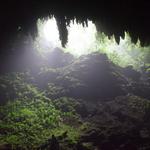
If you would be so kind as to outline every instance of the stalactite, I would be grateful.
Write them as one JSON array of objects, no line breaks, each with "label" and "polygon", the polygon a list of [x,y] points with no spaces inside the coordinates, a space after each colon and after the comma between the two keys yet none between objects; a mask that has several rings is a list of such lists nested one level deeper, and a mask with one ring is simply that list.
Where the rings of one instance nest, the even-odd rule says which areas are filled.
[{"label": "stalactite", "polygon": [[66,24],[66,20],[64,16],[59,16],[61,15],[57,16],[59,15],[55,15],[55,17],[57,24],[59,32],[59,37],[62,45],[64,48],[68,40],[68,32]]},{"label": "stalactite", "polygon": [[114,35],[115,39],[117,43],[118,45],[120,41],[120,36],[118,35]]},{"label": "stalactite", "polygon": [[82,26],[85,27],[85,23],[83,22],[82,21]]},{"label": "stalactite", "polygon": [[74,17],[72,21],[73,21],[73,25],[75,21]]},{"label": "stalactite", "polygon": [[86,18],[85,22],[87,28],[88,26],[88,20]]},{"label": "stalactite", "polygon": [[70,19],[66,18],[66,25],[69,26],[70,24]]}]

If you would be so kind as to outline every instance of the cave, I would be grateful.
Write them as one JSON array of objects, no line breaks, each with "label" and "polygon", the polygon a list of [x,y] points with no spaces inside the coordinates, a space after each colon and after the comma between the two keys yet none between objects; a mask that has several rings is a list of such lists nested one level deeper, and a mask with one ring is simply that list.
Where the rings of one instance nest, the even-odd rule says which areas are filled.
[{"label": "cave", "polygon": [[145,0],[141,1],[121,0],[37,0],[20,0],[5,1],[0,4],[0,17],[1,21],[0,26],[0,150],[150,150],[150,61],[150,15],[149,10],[150,6],[150,2]]}]

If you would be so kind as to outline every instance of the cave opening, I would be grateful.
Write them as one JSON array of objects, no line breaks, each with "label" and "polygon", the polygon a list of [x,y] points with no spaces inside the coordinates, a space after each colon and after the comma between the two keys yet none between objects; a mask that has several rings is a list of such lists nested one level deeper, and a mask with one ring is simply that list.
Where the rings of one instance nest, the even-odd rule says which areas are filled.
[{"label": "cave opening", "polygon": [[106,54],[110,60],[114,62],[114,63],[123,67],[125,67],[130,65],[134,67],[135,69],[139,70],[141,66],[150,62],[148,60],[149,46],[142,46],[141,42],[139,38],[136,42],[133,42],[132,38],[129,32],[125,31],[124,32],[123,36],[119,36],[119,43],[117,40],[115,35],[114,34],[110,36],[109,36],[103,32],[103,30],[100,31],[100,26],[97,30],[96,24],[89,20],[84,24],[85,23],[80,22],[79,23],[77,19],[71,20],[67,25],[66,23],[67,31],[67,40],[64,46],[62,43],[62,40],[60,36],[59,26],[57,22],[57,19],[53,16],[49,17],[45,18],[47,19],[38,19],[37,24],[37,35],[34,41],[34,45],[37,51],[40,55],[45,56],[51,52],[56,48],[60,48],[63,52],[72,54],[73,56],[78,57],[92,53],[97,52]]}]

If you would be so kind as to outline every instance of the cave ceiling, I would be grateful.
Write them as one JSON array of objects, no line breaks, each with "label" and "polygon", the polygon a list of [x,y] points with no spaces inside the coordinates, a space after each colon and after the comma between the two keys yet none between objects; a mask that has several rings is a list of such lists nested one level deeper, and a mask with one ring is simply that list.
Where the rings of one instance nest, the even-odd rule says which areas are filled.
[{"label": "cave ceiling", "polygon": [[134,43],[139,38],[143,44],[150,44],[150,12],[149,7],[150,9],[150,3],[147,1],[131,1],[125,0],[127,1],[107,0],[85,0],[44,0],[39,1],[35,0],[17,1],[10,1],[3,3],[1,3],[0,8],[0,16],[1,20],[0,29],[0,45],[4,44],[9,38],[14,36],[18,31],[18,27],[21,27],[23,34],[31,33],[34,38],[37,32],[36,25],[37,19],[50,16],[55,16],[59,30],[61,42],[64,47],[67,40],[67,32],[66,25],[69,25],[70,21],[76,19],[77,23],[82,23],[83,25],[87,25],[87,20],[93,21],[96,25],[97,29],[107,34],[108,36],[115,35],[117,41],[119,41],[119,37],[124,35],[124,31],[128,31],[130,34]]}]

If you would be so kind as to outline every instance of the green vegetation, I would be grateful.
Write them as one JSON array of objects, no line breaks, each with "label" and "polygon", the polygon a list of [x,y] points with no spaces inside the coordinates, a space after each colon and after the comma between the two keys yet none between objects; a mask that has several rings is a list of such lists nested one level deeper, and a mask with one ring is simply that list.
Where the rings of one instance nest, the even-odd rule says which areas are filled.
[{"label": "green vegetation", "polygon": [[53,105],[52,105],[50,101],[46,102],[39,100],[33,101],[35,100],[22,99],[18,99],[20,100],[15,100],[14,102],[10,102],[9,101],[7,105],[1,107],[1,114],[2,118],[1,123],[1,129],[3,129],[4,134],[1,135],[1,143],[8,143],[13,145],[14,146],[20,146],[26,148],[28,145],[29,147],[27,148],[31,148],[37,144],[44,142],[43,140],[44,140],[50,136],[50,132],[53,128],[57,127],[60,120],[60,113],[58,109],[57,111]]},{"label": "green vegetation", "polygon": [[135,69],[140,70],[141,67],[145,67],[150,65],[150,46],[142,46],[139,39],[136,43],[134,43],[132,42],[130,34],[127,32],[123,33],[125,34],[124,38],[120,38],[120,40],[119,45],[116,41],[114,36],[112,36],[109,38],[103,33],[97,33],[97,39],[96,48],[99,52],[107,54],[108,58],[116,64],[122,66],[120,67],[125,67],[131,65],[135,68]]},{"label": "green vegetation", "polygon": [[[27,149],[33,149],[39,146],[47,141],[51,136],[53,134],[58,137],[66,131],[67,133],[67,139],[69,143],[76,143],[78,138],[79,138],[80,132],[82,128],[82,123],[80,120],[80,116],[76,114],[75,105],[75,100],[65,97],[59,99],[53,100],[50,99],[44,95],[44,92],[40,92],[34,85],[28,82],[30,77],[25,74],[21,73],[12,73],[0,77],[1,85],[1,95],[5,101],[5,105],[0,106],[0,115],[1,113],[0,120],[0,145],[4,145],[9,144],[14,149],[18,148]],[[50,85],[48,83],[49,92],[48,96],[52,97],[50,96],[57,94],[57,88],[53,86],[55,88],[50,88]]]},{"label": "green vegetation", "polygon": [[5,101],[11,100],[11,101],[19,98],[28,99],[35,99],[43,96],[42,92],[39,91],[36,86],[32,84],[33,80],[34,80],[33,77],[30,76],[29,73],[14,73],[16,72],[8,74],[1,76],[0,77],[0,91],[1,101]]},{"label": "green vegetation", "polygon": [[[3,144],[10,144],[15,148],[19,147],[31,149],[36,147],[43,143],[48,139],[50,138],[52,134],[56,135],[57,136],[61,136],[65,131],[68,132],[68,140],[72,143],[76,142],[79,136],[79,132],[81,128],[82,124],[79,120],[79,116],[76,115],[75,111],[71,105],[69,106],[68,104],[68,109],[64,109],[67,111],[62,111],[62,110],[58,108],[59,107],[64,106],[62,102],[57,103],[56,102],[57,108],[50,99],[45,101],[42,99],[35,99],[37,100],[29,99],[17,99],[13,102],[8,102],[7,105],[3,106],[0,107],[1,118],[0,125],[1,132],[2,132],[0,136],[0,143]],[[66,97],[65,101],[70,101]]]},{"label": "green vegetation", "polygon": [[[142,148],[150,143],[142,143],[145,139],[149,142],[150,124],[149,117],[150,111],[149,92],[150,88],[149,87],[150,84],[148,76],[144,78],[146,82],[139,78],[142,74],[130,68],[121,68],[110,61],[106,55],[96,52],[91,54],[74,59],[72,63],[65,66],[60,65],[58,68],[48,66],[43,64],[43,66],[38,68],[39,72],[36,74],[32,72],[11,72],[0,76],[0,149],[17,149],[28,150],[37,149],[42,146],[50,143],[52,135],[54,135],[58,141],[62,150],[70,150],[79,147],[83,147],[91,150],[96,149],[96,146],[103,146],[107,149],[107,146],[113,143],[116,147],[113,149],[119,149],[123,144],[125,149],[127,149],[128,143],[137,142],[138,146]],[[120,60],[120,58],[114,53],[109,54],[117,65]],[[123,139],[117,143],[118,137]],[[137,81],[135,79],[137,75]],[[135,134],[136,131],[139,134]]]}]

